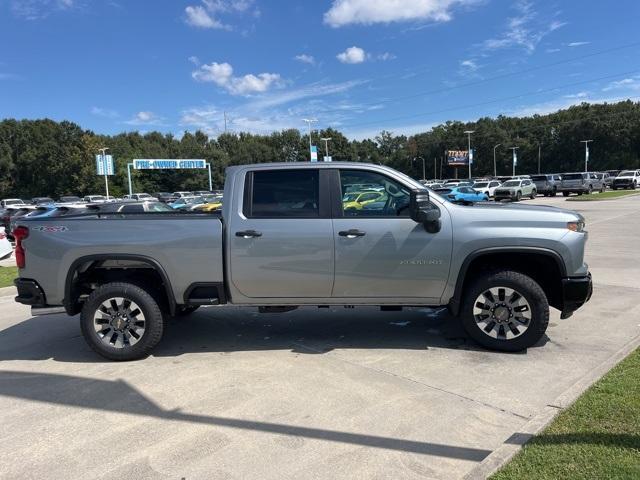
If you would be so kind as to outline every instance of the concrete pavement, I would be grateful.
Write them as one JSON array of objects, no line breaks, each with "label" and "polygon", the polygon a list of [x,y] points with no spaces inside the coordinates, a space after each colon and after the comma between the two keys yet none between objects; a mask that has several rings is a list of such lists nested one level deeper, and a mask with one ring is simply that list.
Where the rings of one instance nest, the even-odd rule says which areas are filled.
[{"label": "concrete pavement", "polygon": [[626,347],[640,342],[640,318],[635,309],[640,292],[637,241],[640,236],[640,196],[616,201],[569,203],[560,198],[526,201],[577,209],[585,215],[590,237],[586,255],[596,282],[592,301],[566,321],[553,310],[547,340],[521,354],[502,354],[478,349],[442,311],[425,309],[385,312],[368,309],[303,309],[285,314],[258,314],[253,310],[203,308],[187,319],[173,321],[154,356],[140,362],[107,363],[90,351],[80,336],[77,319],[64,316],[31,317],[27,308],[13,303],[12,297],[0,297],[0,478],[147,478],[152,479],[243,478],[277,479],[286,478],[459,478],[472,471],[495,450],[514,442],[532,419],[549,408],[562,408],[567,405],[555,403],[573,389],[584,389],[592,373]]}]

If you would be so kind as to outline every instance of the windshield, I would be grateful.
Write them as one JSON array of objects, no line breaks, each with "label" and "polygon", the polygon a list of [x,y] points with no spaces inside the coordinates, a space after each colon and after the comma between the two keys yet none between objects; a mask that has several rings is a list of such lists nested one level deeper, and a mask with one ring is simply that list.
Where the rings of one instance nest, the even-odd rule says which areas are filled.
[{"label": "windshield", "polygon": [[483,188],[488,186],[488,182],[479,182],[474,184],[473,187]]},{"label": "windshield", "polygon": [[514,186],[520,186],[520,180],[511,180],[506,182],[501,186],[511,187]]},{"label": "windshield", "polygon": [[634,176],[635,172],[636,171],[623,171],[617,176]]}]

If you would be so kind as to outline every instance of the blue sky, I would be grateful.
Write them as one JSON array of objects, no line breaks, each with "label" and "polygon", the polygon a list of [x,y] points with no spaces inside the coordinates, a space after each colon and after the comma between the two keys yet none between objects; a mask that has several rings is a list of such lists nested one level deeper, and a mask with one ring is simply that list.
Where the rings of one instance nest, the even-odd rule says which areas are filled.
[{"label": "blue sky", "polygon": [[481,116],[542,114],[583,101],[601,102],[640,97],[640,2],[636,0],[599,1],[571,0],[554,1],[446,0],[335,0],[296,2],[281,0],[188,0],[184,1],[100,0],[0,0],[0,118],[49,118],[72,121],[100,133],[156,130],[178,134],[199,129],[215,136],[224,129],[224,111],[228,114],[228,130],[263,133],[284,128],[305,128],[302,118],[317,117],[316,127],[334,126],[353,138],[373,136],[382,129],[410,135],[447,120],[474,120]]}]

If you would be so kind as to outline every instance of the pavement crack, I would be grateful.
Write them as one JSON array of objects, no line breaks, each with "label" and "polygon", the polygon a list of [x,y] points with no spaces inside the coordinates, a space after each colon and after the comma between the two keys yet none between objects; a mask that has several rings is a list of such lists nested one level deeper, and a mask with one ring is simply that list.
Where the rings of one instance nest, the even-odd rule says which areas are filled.
[{"label": "pavement crack", "polygon": [[[394,377],[398,379],[422,386],[426,388],[457,397],[466,401],[492,409],[500,412],[505,413],[524,420],[530,420],[529,416],[523,415],[501,407],[469,397],[465,395],[458,393],[395,373],[386,370],[357,363],[343,358],[338,354],[334,352],[329,358],[336,359],[347,364],[369,370],[381,374]],[[315,349],[306,345],[296,342],[291,342],[291,344],[299,348],[302,348],[318,354],[323,354],[327,353],[326,351]]]}]

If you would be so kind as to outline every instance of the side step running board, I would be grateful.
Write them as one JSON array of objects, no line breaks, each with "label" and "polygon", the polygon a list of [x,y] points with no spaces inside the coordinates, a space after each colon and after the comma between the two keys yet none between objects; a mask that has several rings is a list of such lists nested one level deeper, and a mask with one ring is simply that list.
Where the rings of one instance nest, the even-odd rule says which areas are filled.
[{"label": "side step running board", "polygon": [[62,306],[57,306],[53,307],[31,307],[31,316],[37,316],[53,314],[66,314],[66,309]]}]

